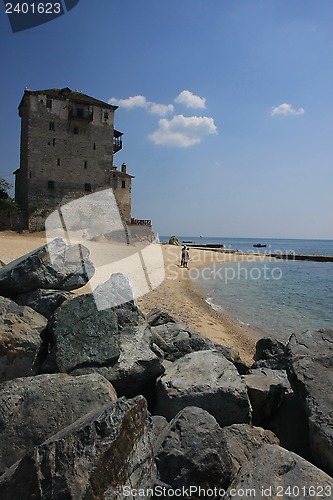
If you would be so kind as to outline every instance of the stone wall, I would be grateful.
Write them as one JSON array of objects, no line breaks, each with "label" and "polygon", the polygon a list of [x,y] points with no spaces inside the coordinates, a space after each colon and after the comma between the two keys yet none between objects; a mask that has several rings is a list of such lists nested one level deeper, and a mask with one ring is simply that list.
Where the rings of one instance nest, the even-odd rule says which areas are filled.
[{"label": "stone wall", "polygon": [[128,226],[129,230],[131,239],[135,241],[148,241],[153,242],[155,239],[155,235],[153,230],[151,226],[147,225],[131,224]]},{"label": "stone wall", "polygon": [[[91,192],[106,184],[106,170],[111,169],[113,158],[113,113],[108,109],[108,120],[103,119],[103,110],[97,106],[90,106],[93,116],[93,122],[86,119],[69,119],[69,112],[70,102],[52,99],[52,109],[45,106],[46,96],[31,95],[29,99],[28,108],[22,111],[22,125],[25,131],[22,135],[22,152],[20,182],[28,186],[28,200],[29,208],[33,205],[44,204],[48,207],[55,206],[62,201],[63,194],[67,191],[84,191]],[[18,188],[17,193],[23,193],[23,189]]]},{"label": "stone wall", "polygon": [[26,228],[27,222],[25,214],[22,212],[15,212],[7,210],[0,209],[0,231],[11,230],[16,231],[20,231]]}]

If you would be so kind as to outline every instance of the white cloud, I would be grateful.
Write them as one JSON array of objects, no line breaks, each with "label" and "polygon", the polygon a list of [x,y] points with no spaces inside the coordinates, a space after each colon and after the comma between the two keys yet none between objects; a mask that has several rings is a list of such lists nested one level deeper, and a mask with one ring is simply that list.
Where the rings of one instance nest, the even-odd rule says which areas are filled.
[{"label": "white cloud", "polygon": [[176,115],[169,119],[160,119],[158,129],[148,137],[156,144],[161,145],[181,147],[188,147],[200,143],[205,135],[217,134],[217,128],[214,122],[213,118],[193,116],[191,117],[186,117],[182,115]]},{"label": "white cloud", "polygon": [[129,110],[136,108],[142,108],[153,114],[156,114],[160,116],[164,116],[171,112],[173,112],[174,108],[172,104],[167,105],[154,103],[154,102],[147,101],[146,97],[141,95],[137,95],[135,96],[131,96],[126,99],[118,99],[113,97],[108,101],[110,104],[119,106]]},{"label": "white cloud", "polygon": [[182,104],[188,108],[201,109],[206,108],[206,99],[193,94],[193,93],[187,90],[183,90],[174,100],[174,102],[178,104]]},{"label": "white cloud", "polygon": [[139,107],[140,108],[146,108],[147,106],[147,101],[145,97],[141,95],[137,95],[135,96],[130,96],[129,98],[125,99],[120,99],[112,98],[108,100],[109,104],[110,104],[123,107],[127,109],[131,109]]},{"label": "white cloud", "polygon": [[294,108],[291,104],[285,103],[283,103],[276,107],[272,108],[271,115],[271,116],[280,115],[286,115],[284,116],[293,115],[301,115],[305,113],[305,110],[302,108],[297,108],[299,109]]},{"label": "white cloud", "polygon": [[165,116],[166,114],[171,113],[173,112],[174,108],[172,104],[167,105],[154,103],[150,102],[152,103],[149,103],[148,111],[151,113],[156,114],[161,116]]}]

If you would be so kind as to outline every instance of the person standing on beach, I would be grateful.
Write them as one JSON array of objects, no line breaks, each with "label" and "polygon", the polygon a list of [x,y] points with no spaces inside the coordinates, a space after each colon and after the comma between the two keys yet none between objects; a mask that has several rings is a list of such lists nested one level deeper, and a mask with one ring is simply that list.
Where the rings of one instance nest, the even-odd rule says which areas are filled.
[{"label": "person standing on beach", "polygon": [[182,248],[181,253],[181,258],[180,267],[184,267],[185,265],[185,258],[186,246],[185,244]]},{"label": "person standing on beach", "polygon": [[188,269],[188,263],[190,259],[189,254],[189,250],[186,246],[185,248],[184,261],[184,267]]}]

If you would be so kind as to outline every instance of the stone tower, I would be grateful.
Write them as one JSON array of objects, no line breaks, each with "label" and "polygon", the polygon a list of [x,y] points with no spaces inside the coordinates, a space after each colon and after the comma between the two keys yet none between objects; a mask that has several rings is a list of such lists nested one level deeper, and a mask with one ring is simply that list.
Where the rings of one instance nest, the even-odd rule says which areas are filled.
[{"label": "stone tower", "polygon": [[21,119],[21,136],[20,167],[15,173],[15,199],[26,215],[28,228],[33,229],[37,218],[43,219],[60,204],[96,191],[112,187],[123,219],[129,224],[131,217],[131,181],[133,177],[126,172],[126,164],[119,170],[114,166],[113,159],[114,154],[122,149],[122,133],[114,129],[114,113],[117,107],[68,88],[58,89],[53,89],[34,91],[26,90],[19,106],[19,115]]}]

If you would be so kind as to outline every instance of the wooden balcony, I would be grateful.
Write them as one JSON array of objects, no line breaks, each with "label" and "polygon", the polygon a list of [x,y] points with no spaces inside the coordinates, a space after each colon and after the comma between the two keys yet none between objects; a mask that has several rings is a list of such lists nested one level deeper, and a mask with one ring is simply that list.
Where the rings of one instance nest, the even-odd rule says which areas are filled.
[{"label": "wooden balcony", "polygon": [[123,133],[120,132],[115,129],[114,130],[113,149],[113,153],[115,153],[121,150],[122,148],[122,137]]},{"label": "wooden balcony", "polygon": [[74,120],[81,120],[90,122],[93,121],[93,113],[86,109],[78,108],[74,108],[69,110],[69,119]]}]

